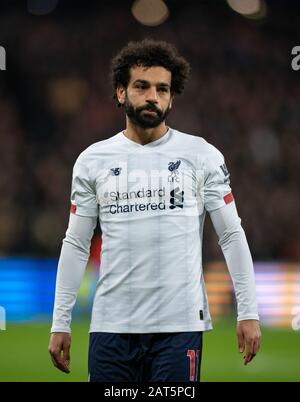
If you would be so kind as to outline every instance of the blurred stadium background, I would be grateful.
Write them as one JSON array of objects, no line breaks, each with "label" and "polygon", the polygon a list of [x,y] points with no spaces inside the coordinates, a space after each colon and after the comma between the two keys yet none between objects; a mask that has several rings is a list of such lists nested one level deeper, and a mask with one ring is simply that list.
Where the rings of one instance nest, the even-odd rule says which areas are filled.
[{"label": "blurred stadium background", "polygon": [[52,368],[47,350],[51,321],[57,260],[67,224],[72,166],[79,153],[91,143],[110,137],[124,127],[124,116],[114,105],[108,76],[110,59],[128,41],[150,37],[173,42],[191,63],[192,75],[184,95],[178,98],[168,121],[171,127],[202,136],[221,150],[225,156],[238,208],[255,263],[258,298],[262,328],[262,351],[246,369],[238,352],[235,331],[235,301],[223,257],[209,218],[206,222],[203,252],[207,287],[215,329],[205,336],[202,375],[204,381],[300,381],[300,221],[299,217],[300,159],[300,73],[291,69],[291,49],[300,44],[299,1],[244,0],[194,1],[167,0],[107,1],[30,0],[22,1],[0,1],[0,44],[6,52],[6,69],[0,72],[0,381],[86,381],[89,314],[100,262],[101,235],[98,229],[94,235],[88,269],[80,291],[73,321],[72,372],[68,377]]}]

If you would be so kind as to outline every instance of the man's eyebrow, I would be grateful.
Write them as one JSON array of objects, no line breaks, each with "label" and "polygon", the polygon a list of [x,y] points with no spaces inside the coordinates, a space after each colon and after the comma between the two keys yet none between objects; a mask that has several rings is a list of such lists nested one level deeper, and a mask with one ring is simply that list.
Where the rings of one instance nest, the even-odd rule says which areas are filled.
[{"label": "man's eyebrow", "polygon": [[145,84],[149,84],[149,82],[145,80],[139,79],[136,80],[132,83],[134,84],[138,83]]},{"label": "man's eyebrow", "polygon": [[[138,79],[134,81],[133,84],[133,85],[138,83],[145,84],[150,84],[150,82],[146,80],[140,79]],[[166,83],[162,82],[157,83],[158,86],[162,86],[170,88],[170,85]]]},{"label": "man's eyebrow", "polygon": [[170,88],[170,85],[166,83],[158,83],[158,85],[162,87],[163,85],[163,87],[167,87]]}]

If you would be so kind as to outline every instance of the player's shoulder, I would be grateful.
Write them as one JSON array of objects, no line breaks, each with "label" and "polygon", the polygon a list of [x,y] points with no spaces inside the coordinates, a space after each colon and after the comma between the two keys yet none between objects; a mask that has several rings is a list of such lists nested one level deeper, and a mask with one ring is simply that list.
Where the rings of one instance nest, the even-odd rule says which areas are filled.
[{"label": "player's shoulder", "polygon": [[196,134],[186,133],[182,132],[178,130],[174,130],[174,131],[179,142],[194,152],[196,152],[205,157],[208,157],[223,158],[222,154],[213,144],[209,143],[206,139],[201,136]]},{"label": "player's shoulder", "polygon": [[76,163],[85,164],[99,157],[99,154],[104,154],[108,152],[118,141],[120,133],[117,133],[111,137],[94,143],[89,146],[84,150],[81,152],[77,158]]}]

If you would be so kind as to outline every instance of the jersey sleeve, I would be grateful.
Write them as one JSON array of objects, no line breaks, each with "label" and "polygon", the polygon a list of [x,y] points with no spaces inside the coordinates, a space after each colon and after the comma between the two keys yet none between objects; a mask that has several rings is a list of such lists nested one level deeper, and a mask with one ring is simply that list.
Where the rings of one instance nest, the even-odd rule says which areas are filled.
[{"label": "jersey sleeve", "polygon": [[93,217],[98,216],[98,206],[96,194],[96,191],[93,185],[89,172],[88,166],[81,161],[77,160],[74,166],[73,171],[72,181],[71,198],[71,207],[70,212],[80,216]]},{"label": "jersey sleeve", "polygon": [[211,146],[211,151],[207,157],[204,170],[204,206],[206,210],[210,212],[230,203],[234,200],[231,189],[230,184],[230,175],[227,169],[222,153],[215,148],[216,147]]},{"label": "jersey sleeve", "polygon": [[210,216],[214,227],[219,239],[219,244],[221,247],[233,284],[237,303],[238,321],[252,319],[259,320],[258,310],[256,296],[256,289],[254,269],[252,258],[244,230],[241,225],[241,221],[236,208],[235,201],[223,208],[210,212]]}]

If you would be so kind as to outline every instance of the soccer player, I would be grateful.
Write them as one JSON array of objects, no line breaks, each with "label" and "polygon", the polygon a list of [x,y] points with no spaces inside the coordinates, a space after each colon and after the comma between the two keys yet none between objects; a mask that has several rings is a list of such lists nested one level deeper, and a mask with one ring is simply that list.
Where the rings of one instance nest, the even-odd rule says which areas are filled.
[{"label": "soccer player", "polygon": [[67,374],[70,370],[70,332],[71,314],[88,259],[91,238],[98,219],[102,233],[101,267],[92,310],[88,363],[89,381],[199,381],[202,351],[202,334],[212,328],[202,270],[202,237],[205,214],[209,212],[233,282],[237,301],[237,334],[239,351],[244,353],[244,364],[248,364],[258,352],[260,345],[260,333],[252,258],[231,191],[228,171],[222,154],[202,137],[183,133],[166,125],[166,118],[173,104],[175,95],[182,93],[189,74],[189,64],[178,52],[174,46],[165,42],[146,39],[139,42],[131,42],[112,60],[112,79],[115,91],[113,96],[126,113],[126,129],[107,139],[91,145],[78,156],[73,172],[70,219],[58,264],[54,312],[49,349],[54,365]]}]

